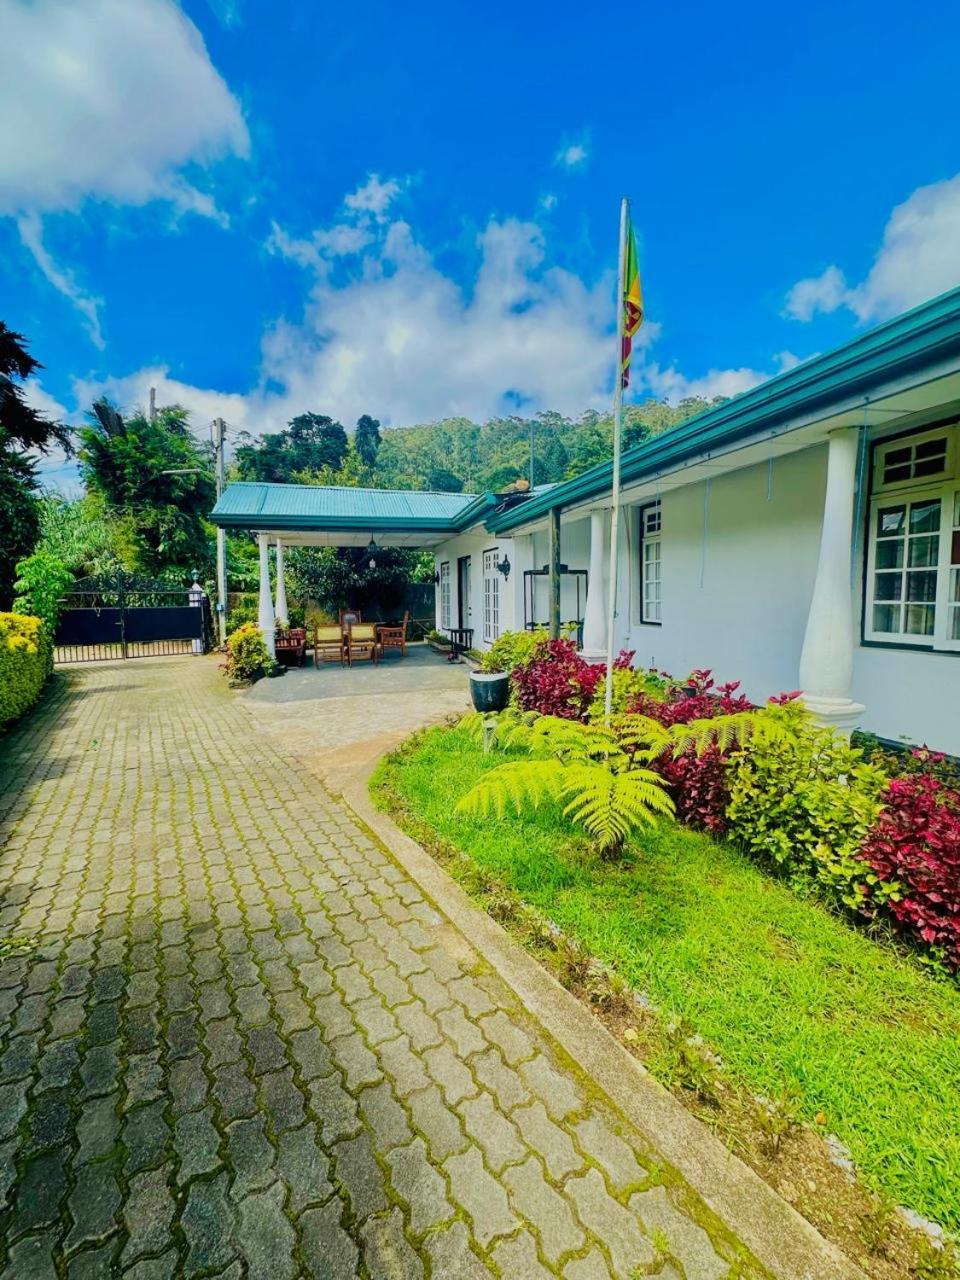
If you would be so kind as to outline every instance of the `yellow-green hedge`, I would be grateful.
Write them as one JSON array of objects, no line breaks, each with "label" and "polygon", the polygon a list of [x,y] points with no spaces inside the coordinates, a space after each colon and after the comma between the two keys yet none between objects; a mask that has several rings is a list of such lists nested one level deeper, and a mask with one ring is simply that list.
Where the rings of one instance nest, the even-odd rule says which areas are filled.
[{"label": "yellow-green hedge", "polygon": [[0,612],[0,728],[27,711],[37,699],[52,669],[52,645],[41,620],[35,617]]}]

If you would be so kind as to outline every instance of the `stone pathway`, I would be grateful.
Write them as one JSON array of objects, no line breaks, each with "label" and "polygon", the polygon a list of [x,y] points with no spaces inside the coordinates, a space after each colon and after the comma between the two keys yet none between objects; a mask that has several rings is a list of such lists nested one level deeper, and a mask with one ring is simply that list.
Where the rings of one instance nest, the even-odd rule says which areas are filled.
[{"label": "stone pathway", "polygon": [[627,1280],[638,1275],[705,1280],[758,1275],[732,1237],[701,1227],[694,1197],[667,1177],[651,1148],[593,1090],[404,873],[298,760],[295,734],[284,751],[257,732],[241,702],[223,688],[212,661],[188,658],[114,664],[73,671],[34,716],[0,742],[0,938],[26,940],[22,954],[5,941],[0,971],[0,1275],[5,1280],[181,1277],[471,1280],[493,1274],[512,1280]]}]

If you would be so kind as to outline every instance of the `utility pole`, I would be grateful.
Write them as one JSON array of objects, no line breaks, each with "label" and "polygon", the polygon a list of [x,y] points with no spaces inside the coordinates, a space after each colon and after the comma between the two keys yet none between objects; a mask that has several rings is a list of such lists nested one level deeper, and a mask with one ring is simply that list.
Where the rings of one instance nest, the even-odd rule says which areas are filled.
[{"label": "utility pole", "polygon": [[149,393],[149,420],[152,424],[156,418],[156,388],[151,386]]},{"label": "utility pole", "polygon": [[530,449],[529,472],[529,488],[532,494],[534,487],[534,459],[535,437],[535,419],[531,416],[530,423]]},{"label": "utility pole", "polygon": [[[227,587],[225,530],[217,525],[216,532],[216,563],[218,634],[220,643],[224,644],[226,640],[227,616]],[[225,482],[225,449],[224,444],[225,424],[223,418],[216,418],[212,425],[214,439],[216,494],[218,502],[222,495]]]}]

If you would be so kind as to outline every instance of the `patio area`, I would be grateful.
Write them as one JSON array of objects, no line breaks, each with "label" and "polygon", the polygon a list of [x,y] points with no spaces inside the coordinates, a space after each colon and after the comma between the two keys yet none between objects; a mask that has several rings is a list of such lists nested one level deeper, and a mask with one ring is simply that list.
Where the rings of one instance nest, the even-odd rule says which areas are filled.
[{"label": "patio area", "polygon": [[277,746],[293,753],[310,770],[321,775],[334,789],[341,789],[349,777],[420,727],[468,709],[468,665],[449,662],[424,643],[409,644],[404,658],[391,654],[376,665],[368,660],[347,668],[334,663],[289,668],[283,678],[259,681],[241,697],[259,727]]}]

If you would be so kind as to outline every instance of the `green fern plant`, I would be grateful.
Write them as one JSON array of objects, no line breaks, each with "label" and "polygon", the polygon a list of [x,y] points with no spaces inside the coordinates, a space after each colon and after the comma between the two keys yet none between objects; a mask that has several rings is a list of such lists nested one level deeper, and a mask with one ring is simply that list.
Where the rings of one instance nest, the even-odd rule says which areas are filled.
[{"label": "green fern plant", "polygon": [[526,759],[509,761],[491,770],[459,801],[458,810],[471,816],[502,816],[509,805],[519,814],[549,802],[561,803],[564,816],[586,830],[604,855],[618,852],[631,832],[674,814],[674,806],[658,774],[647,766],[666,752],[680,753],[693,747],[699,753],[716,744],[722,751],[759,737],[774,737],[790,732],[789,720],[767,709],[734,714],[667,727],[648,717],[635,714],[619,715],[609,727],[526,712],[507,711],[496,717],[469,714],[460,725],[485,746],[526,753]]}]

